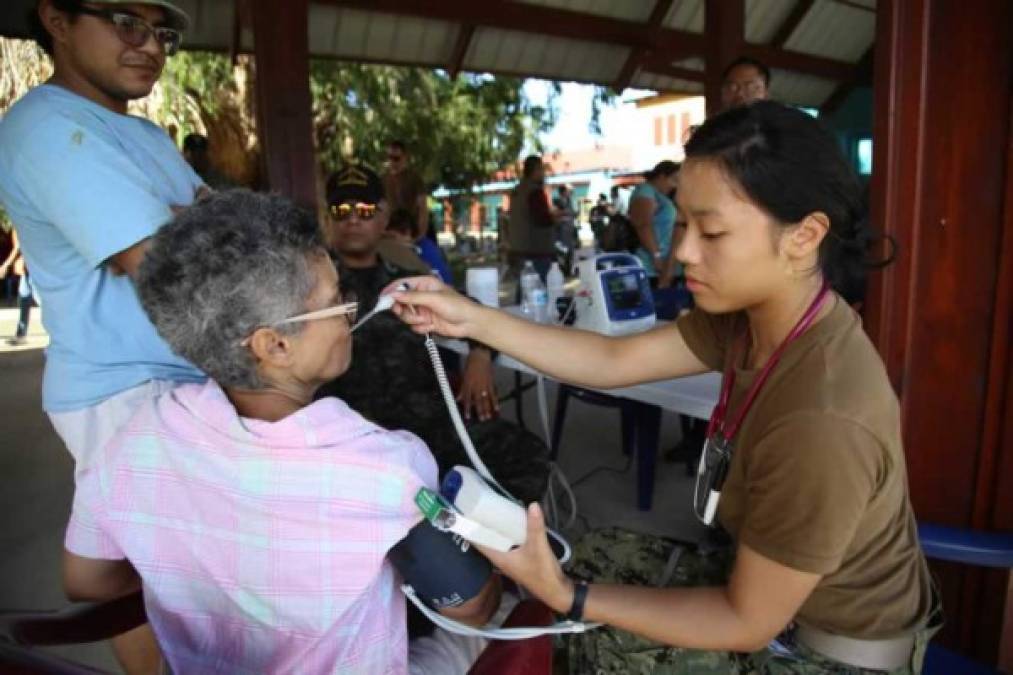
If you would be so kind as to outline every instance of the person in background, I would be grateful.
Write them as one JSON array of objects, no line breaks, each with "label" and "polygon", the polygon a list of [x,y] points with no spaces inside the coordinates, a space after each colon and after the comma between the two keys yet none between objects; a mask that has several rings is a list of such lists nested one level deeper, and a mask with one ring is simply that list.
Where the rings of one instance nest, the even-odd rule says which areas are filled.
[{"label": "person in background", "polygon": [[541,156],[529,155],[523,162],[522,177],[511,193],[510,202],[509,250],[508,259],[512,272],[516,277],[526,260],[531,260],[544,281],[551,263],[557,258],[554,243],[554,216],[545,192],[545,169]]},{"label": "person in background", "polygon": [[415,224],[412,213],[404,209],[395,209],[390,213],[385,234],[379,244],[379,252],[383,258],[404,268],[409,267],[398,263],[406,251],[417,258],[441,278],[445,283],[453,284],[454,280],[445,256],[438,246],[422,246],[423,242],[432,243],[428,236],[417,240],[414,236]]},{"label": "person in background", "polygon": [[600,244],[603,235],[611,217],[615,211],[606,194],[600,193],[596,205],[591,208],[589,215],[590,226],[594,235],[596,244]]},{"label": "person in background", "polygon": [[427,194],[421,177],[415,168],[411,166],[410,155],[404,142],[394,139],[387,144],[386,169],[382,176],[384,190],[391,211],[403,209],[409,212],[413,219],[413,234],[416,239],[424,235],[428,229],[428,211],[426,201]]},{"label": "person in background", "polygon": [[215,168],[211,160],[208,139],[203,135],[196,133],[190,133],[183,140],[183,155],[187,162],[202,179],[208,187],[214,190],[223,190],[236,186]]},{"label": "person in background", "polygon": [[[437,460],[441,476],[457,464],[470,465],[445,406],[424,341],[389,312],[373,318],[354,333],[355,359],[343,376],[321,387],[319,394],[337,396],[367,418],[384,427],[408,429],[424,440]],[[372,309],[382,289],[394,281],[414,274],[383,258],[377,246],[387,225],[386,202],[380,180],[365,166],[346,167],[332,176],[327,183],[331,217],[331,254],[345,288],[356,295],[361,313]],[[457,398],[477,450],[498,481],[519,498],[539,500],[546,488],[548,473],[548,449],[538,437],[501,418],[490,349],[473,341],[465,359]]]},{"label": "person in background", "polygon": [[[128,114],[128,102],[148,95],[160,76],[167,58],[176,52],[189,19],[169,0],[125,2],[40,0],[29,18],[33,38],[53,58],[53,77],[18,100],[0,120],[0,199],[16,230],[33,285],[46,309],[42,320],[50,337],[43,377],[42,405],[75,461],[75,476],[88,467],[109,438],[141,403],[182,382],[204,381],[204,374],[173,351],[157,333],[138,302],[134,281],[153,234],[179,209],[192,203],[207,186],[185,161],[172,139],[154,123]],[[158,671],[161,661],[153,635],[144,627],[113,641],[120,661],[129,672]]]},{"label": "person in background", "polygon": [[673,243],[676,207],[668,195],[675,189],[679,165],[665,159],[645,174],[645,181],[635,188],[630,201],[629,218],[638,236],[640,244],[636,252],[654,287],[666,288],[671,285],[678,271],[678,264],[674,255],[676,248]]},{"label": "person in background", "polygon": [[732,107],[744,105],[757,100],[766,100],[769,96],[769,90],[771,75],[769,68],[759,61],[748,57],[739,57],[727,66],[722,75],[721,100],[722,110],[726,110]]},{"label": "person in background", "polygon": [[413,226],[412,235],[419,256],[448,283],[453,283],[451,272],[430,225],[430,215],[427,204],[427,193],[424,182],[416,169],[411,166],[411,158],[405,143],[399,140],[391,140],[387,147],[387,167],[382,177],[384,189],[391,215],[398,210],[403,210],[410,214]]},{"label": "person in background", "polygon": [[143,402],[80,478],[65,542],[64,584],[72,599],[104,602],[143,587],[147,615],[173,673],[405,673],[410,663],[402,580],[410,584],[443,614],[472,625],[484,625],[499,605],[499,584],[486,559],[425,522],[413,499],[420,488],[437,489],[437,467],[425,445],[409,432],[385,430],[361,417],[338,398],[312,398],[318,386],[342,374],[352,359],[350,328],[356,314],[329,259],[315,217],[282,197],[232,189],[217,193],[182,213],[157,233],[139,273],[138,288],[145,311],[171,346],[210,375],[206,383],[182,385],[160,397]]},{"label": "person in background", "polygon": [[572,197],[572,189],[566,184],[558,186],[553,203],[557,231],[556,240],[571,255],[578,245],[578,237],[575,212]]},{"label": "person in background", "polygon": [[14,336],[7,339],[6,343],[11,346],[23,345],[27,340],[27,335],[31,309],[34,302],[35,296],[28,271],[21,253],[16,231],[12,231],[12,248],[7,258],[0,266],[0,280],[5,279],[10,272],[19,277],[18,286],[18,301],[19,317]]}]

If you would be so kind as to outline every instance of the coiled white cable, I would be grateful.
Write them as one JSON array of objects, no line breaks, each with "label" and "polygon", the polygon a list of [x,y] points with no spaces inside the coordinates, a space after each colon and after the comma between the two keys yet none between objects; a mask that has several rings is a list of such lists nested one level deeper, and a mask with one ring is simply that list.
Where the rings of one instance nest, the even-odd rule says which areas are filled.
[{"label": "coiled white cable", "polygon": [[[471,440],[457,406],[437,345],[430,334],[426,334],[425,347],[430,357],[441,393],[457,433],[466,452],[476,471],[505,497],[523,508],[523,504],[498,483],[480,457]],[[559,543],[564,553],[559,558],[560,563],[565,563],[570,559],[572,551],[568,542],[558,533],[552,529],[547,529],[548,534]]]},{"label": "coiled white cable", "polygon": [[[590,629],[598,628],[602,624],[566,621],[557,623],[551,626],[498,628],[475,628],[447,618],[436,612],[419,599],[414,589],[409,584],[403,584],[400,589],[416,607],[435,624],[453,633],[503,640],[519,640],[554,634],[580,633]],[[464,448],[476,471],[506,498],[522,507],[525,506],[497,482],[478,454],[463,422],[436,344],[428,332],[425,339],[425,347],[430,357],[441,393],[456,430]],[[552,529],[547,529],[548,534],[561,545],[564,554],[558,559],[562,565],[571,558],[571,548],[567,541]],[[370,317],[393,306],[393,299],[388,300],[382,295]],[[560,482],[573,500],[573,495],[564,478]],[[403,284],[398,290],[408,290],[407,284]],[[576,513],[575,500],[573,506],[574,518]],[[359,326],[365,321],[360,321],[355,327]]]}]

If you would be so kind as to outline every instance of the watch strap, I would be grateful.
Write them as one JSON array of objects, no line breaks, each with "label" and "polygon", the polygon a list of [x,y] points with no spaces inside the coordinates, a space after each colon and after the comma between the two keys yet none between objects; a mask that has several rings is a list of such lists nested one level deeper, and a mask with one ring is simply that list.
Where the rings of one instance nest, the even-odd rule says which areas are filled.
[{"label": "watch strap", "polygon": [[574,597],[569,611],[566,616],[566,619],[573,622],[579,622],[583,619],[584,609],[589,587],[587,581],[576,581],[574,584]]}]

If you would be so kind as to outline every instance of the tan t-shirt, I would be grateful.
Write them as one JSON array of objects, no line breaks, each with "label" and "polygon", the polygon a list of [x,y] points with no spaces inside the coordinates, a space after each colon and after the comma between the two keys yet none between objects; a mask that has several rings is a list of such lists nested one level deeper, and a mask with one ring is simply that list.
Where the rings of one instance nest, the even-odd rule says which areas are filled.
[{"label": "tan t-shirt", "polygon": [[[823,575],[819,584],[797,613],[797,621],[837,634],[877,640],[911,632],[924,625],[930,612],[931,589],[928,569],[919,547],[915,520],[909,499],[898,404],[883,365],[853,310],[837,296],[831,296],[835,304],[827,315],[789,346],[747,415],[735,440],[732,463],[721,496],[717,518],[733,537],[765,557],[797,570]],[[743,314],[711,315],[696,310],[680,318],[677,324],[689,348],[708,366],[722,371],[736,336],[747,328]],[[730,418],[734,416],[759,371],[738,369],[730,401]]]}]

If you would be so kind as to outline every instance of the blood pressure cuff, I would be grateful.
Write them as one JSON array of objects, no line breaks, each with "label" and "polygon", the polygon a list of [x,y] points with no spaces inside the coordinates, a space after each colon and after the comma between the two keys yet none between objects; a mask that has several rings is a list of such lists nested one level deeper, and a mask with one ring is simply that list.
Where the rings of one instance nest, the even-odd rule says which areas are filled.
[{"label": "blood pressure cuff", "polygon": [[466,541],[453,533],[439,531],[426,520],[422,520],[399,542],[388,552],[388,558],[404,579],[427,605],[437,610],[458,606],[477,596],[492,574],[491,564]]}]

